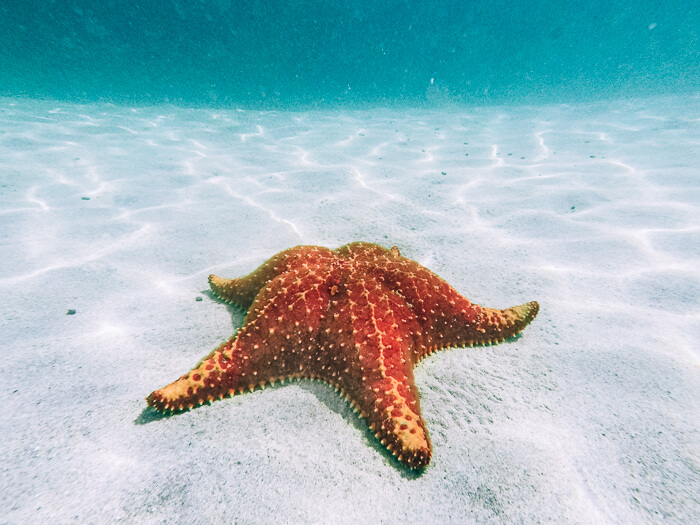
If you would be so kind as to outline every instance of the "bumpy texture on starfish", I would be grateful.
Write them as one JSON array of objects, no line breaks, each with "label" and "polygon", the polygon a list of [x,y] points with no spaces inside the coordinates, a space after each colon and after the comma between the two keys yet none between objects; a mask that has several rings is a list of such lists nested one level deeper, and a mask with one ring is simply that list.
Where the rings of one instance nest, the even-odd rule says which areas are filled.
[{"label": "bumpy texture on starfish", "polygon": [[537,315],[539,305],[533,302],[503,310],[491,309],[472,304],[446,282],[421,265],[400,255],[398,248],[387,249],[374,244],[356,242],[334,250],[313,246],[299,246],[280,252],[249,275],[236,279],[224,279],[213,275],[209,277],[210,286],[217,296],[248,311],[241,329],[180,379],[150,395],[146,402],[160,411],[180,411],[280,380],[295,378],[320,379],[332,385],[344,395],[381,441],[400,461],[412,468],[422,468],[430,462],[432,447],[420,409],[418,393],[414,383],[413,367],[419,360],[437,350],[448,347],[498,343],[519,333]]}]

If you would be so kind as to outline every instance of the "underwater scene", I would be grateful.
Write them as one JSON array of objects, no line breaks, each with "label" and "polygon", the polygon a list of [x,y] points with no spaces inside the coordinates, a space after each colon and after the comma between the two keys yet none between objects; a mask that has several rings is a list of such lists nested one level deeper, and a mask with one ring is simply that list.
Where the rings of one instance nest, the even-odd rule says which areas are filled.
[{"label": "underwater scene", "polygon": [[2,381],[0,523],[554,523],[700,523],[700,4],[653,1],[517,1],[141,0],[1,0],[0,7],[0,341]]}]

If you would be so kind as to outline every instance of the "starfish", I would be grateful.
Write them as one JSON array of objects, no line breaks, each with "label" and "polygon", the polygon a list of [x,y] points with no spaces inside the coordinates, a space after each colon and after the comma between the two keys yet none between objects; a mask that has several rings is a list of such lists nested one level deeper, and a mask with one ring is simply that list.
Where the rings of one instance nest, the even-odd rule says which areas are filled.
[{"label": "starfish", "polygon": [[539,307],[536,301],[502,310],[482,307],[471,303],[444,280],[416,262],[401,256],[398,248],[387,249],[375,244],[355,242],[334,250],[315,246],[298,246],[278,253],[249,275],[236,279],[226,279],[211,275],[208,282],[218,297],[247,311],[243,324],[238,332],[208,355],[180,379],[152,393],[147,399],[148,405],[162,412],[177,412],[280,381],[305,378],[323,380],[344,395],[356,412],[366,420],[378,439],[404,464],[411,468],[419,469],[429,465],[433,448],[420,409],[418,392],[414,383],[413,368],[421,359],[440,349],[498,343],[521,332],[537,314]]}]

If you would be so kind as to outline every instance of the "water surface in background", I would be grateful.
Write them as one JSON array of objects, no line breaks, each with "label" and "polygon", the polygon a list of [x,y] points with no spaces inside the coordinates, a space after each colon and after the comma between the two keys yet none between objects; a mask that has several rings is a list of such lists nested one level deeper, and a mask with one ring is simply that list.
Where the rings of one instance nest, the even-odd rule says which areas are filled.
[{"label": "water surface in background", "polygon": [[122,103],[175,103],[238,106],[310,107],[314,105],[465,102],[470,104],[559,102],[698,91],[700,3],[642,0],[615,2],[598,1],[436,0],[354,0],[343,2],[324,0],[142,0],[134,3],[111,0],[0,0],[0,94],[78,100],[106,100]]}]

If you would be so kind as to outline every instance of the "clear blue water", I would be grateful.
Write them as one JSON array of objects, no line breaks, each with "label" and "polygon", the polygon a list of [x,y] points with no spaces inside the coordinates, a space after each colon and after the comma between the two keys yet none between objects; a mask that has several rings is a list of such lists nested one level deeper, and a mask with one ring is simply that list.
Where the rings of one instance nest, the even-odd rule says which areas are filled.
[{"label": "clear blue water", "polygon": [[269,106],[301,106],[402,102],[531,103],[690,92],[699,90],[700,37],[700,3],[647,0],[612,2],[595,0],[579,1],[453,0],[449,1],[361,0],[342,2],[327,0],[254,1],[248,0],[145,0],[130,2],[111,0],[0,0],[0,95],[142,103],[173,102],[187,104]]}]

